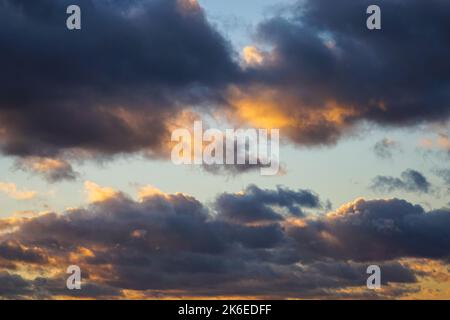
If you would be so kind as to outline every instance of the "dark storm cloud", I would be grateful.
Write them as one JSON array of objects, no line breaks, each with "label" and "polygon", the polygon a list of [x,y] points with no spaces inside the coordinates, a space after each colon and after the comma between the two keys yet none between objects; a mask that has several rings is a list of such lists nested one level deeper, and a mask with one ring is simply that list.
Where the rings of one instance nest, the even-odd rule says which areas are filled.
[{"label": "dark storm cloud", "polygon": [[301,207],[319,209],[321,205],[318,195],[308,190],[300,190],[296,191],[285,188],[278,187],[276,191],[270,190],[263,190],[254,185],[250,185],[243,194],[231,194],[225,193],[219,196],[216,201],[216,208],[219,213],[221,218],[243,222],[273,221],[285,219],[281,213],[276,211],[275,207],[287,209],[288,213],[295,216],[302,216],[303,214]]},{"label": "dark storm cloud", "polygon": [[6,260],[27,262],[28,263],[42,263],[44,264],[48,262],[46,256],[38,250],[31,248],[23,248],[20,244],[13,241],[5,241],[0,243],[0,257]]},{"label": "dark storm cloud", "polygon": [[[179,111],[193,105],[199,108],[229,103],[233,109],[234,103],[226,89],[232,84],[252,99],[274,93],[275,109],[290,121],[284,131],[293,140],[302,144],[333,143],[363,119],[386,125],[409,125],[424,121],[442,120],[448,116],[450,101],[449,23],[450,4],[444,0],[377,1],[382,10],[382,31],[369,31],[366,27],[366,8],[372,2],[343,0],[337,8],[333,0],[302,1],[290,8],[287,14],[270,17],[258,26],[257,38],[274,50],[265,54],[262,63],[247,66],[243,71],[234,60],[233,50],[224,38],[208,22],[202,9],[192,1],[174,0],[96,1],[40,0],[34,1],[0,0],[0,90],[0,144],[4,153],[22,156],[54,156],[69,150],[108,155],[146,151],[160,155],[169,134],[167,125]],[[65,25],[67,4],[79,4],[82,9],[82,31],[68,31]]]},{"label": "dark storm cloud", "polygon": [[[68,149],[72,149],[107,154],[133,152],[145,149],[158,152],[168,133],[165,122],[175,117],[177,111],[189,105],[202,106],[217,98],[216,90],[231,80],[237,71],[237,67],[232,61],[229,45],[208,23],[201,8],[187,5],[188,1],[164,0],[123,1],[59,0],[17,1],[0,0],[0,70],[0,144],[5,153],[20,156],[29,155],[52,156]],[[78,4],[82,9],[82,31],[69,31],[66,27],[66,9],[69,4]]]},{"label": "dark storm cloud", "polygon": [[33,280],[29,280],[17,275],[11,274],[7,272],[0,272],[0,297],[4,299],[28,299],[32,298],[37,299],[50,299],[56,296],[62,297],[85,298],[113,298],[121,296],[121,291],[117,289],[103,285],[85,281],[82,290],[68,290],[66,286],[66,278],[63,276],[60,277],[46,278],[39,277]]},{"label": "dark storm cloud", "polygon": [[305,227],[292,229],[291,236],[297,239],[300,251],[310,252],[311,255],[327,256],[339,259],[351,259],[356,261],[385,260],[394,259],[402,257],[412,257],[446,259],[450,258],[450,213],[449,209],[434,210],[426,213],[421,206],[411,204],[406,201],[397,199],[368,201],[361,199],[340,208],[334,216],[311,222]]},{"label": "dark storm cloud", "polygon": [[419,172],[414,170],[408,169],[401,174],[401,178],[392,177],[388,176],[378,176],[374,178],[371,187],[375,191],[388,193],[399,190],[407,192],[426,193],[431,192],[431,185],[425,176]]},{"label": "dark storm cloud", "polygon": [[116,298],[122,296],[122,293],[120,289],[114,288],[109,286],[96,283],[86,279],[86,275],[82,273],[82,274],[85,279],[84,283],[82,283],[81,290],[67,290],[66,283],[67,276],[66,274],[53,277],[54,278],[46,278],[40,277],[32,281],[32,284],[36,290],[33,295],[37,295],[41,297],[50,298],[56,296],[79,298],[100,298],[98,299]]},{"label": "dark storm cloud", "polygon": [[[367,265],[351,262],[353,263],[343,262],[336,262],[332,263],[324,261],[320,261],[313,264],[315,270],[320,274],[325,274],[331,277],[335,277],[339,279],[355,280],[364,281],[363,273],[366,273]],[[399,263],[395,262],[391,262],[382,264],[383,275],[382,280],[383,284],[388,284],[389,282],[406,283],[416,282],[416,275],[411,270]]]},{"label": "dark storm cloud", "polygon": [[[88,248],[94,252],[94,256],[81,256],[78,262],[84,271],[102,278],[107,285],[137,290],[197,289],[203,287],[205,282],[220,284],[239,281],[248,277],[267,278],[277,272],[265,260],[275,260],[270,251],[280,245],[285,241],[282,229],[278,224],[256,227],[233,225],[214,219],[203,205],[194,199],[181,195],[157,196],[144,199],[140,204],[122,196],[94,205],[88,209],[72,211],[66,215],[49,214],[21,226],[20,231],[14,234],[14,238],[20,241],[43,249],[54,257],[67,259],[67,255],[78,247]],[[104,265],[110,265],[113,270],[103,271]]]},{"label": "dark storm cloud", "polygon": [[[382,11],[382,31],[369,31],[366,27],[366,9],[370,1],[341,1],[337,9],[333,0],[301,1],[282,14],[270,17],[258,25],[256,39],[272,51],[263,53],[261,63],[240,66],[229,43],[208,22],[204,12],[193,0],[137,0],[133,1],[49,0],[24,1],[0,0],[0,144],[3,153],[23,157],[33,156],[59,158],[68,152],[75,156],[92,158],[144,151],[152,156],[166,156],[171,127],[182,110],[195,106],[200,113],[222,106],[232,118],[242,116],[233,112],[239,104],[230,92],[230,87],[249,100],[259,99],[250,113],[256,112],[249,121],[254,125],[263,127],[267,120],[279,119],[283,134],[300,144],[310,145],[335,143],[344,134],[356,128],[355,124],[368,120],[383,125],[413,125],[423,121],[442,120],[448,116],[450,101],[449,23],[450,5],[447,1],[378,1]],[[68,31],[66,27],[66,6],[77,3],[82,9],[82,31]],[[48,181],[71,180],[76,173],[66,170],[43,175]],[[256,167],[239,167],[207,168],[210,172],[241,173]],[[270,107],[264,108],[267,95]]]},{"label": "dark storm cloud", "polygon": [[[448,259],[450,255],[450,212],[444,209],[428,212],[403,200],[360,200],[345,205],[332,214],[303,217],[281,215],[275,219],[267,219],[262,215],[251,221],[238,218],[235,212],[232,221],[223,218],[229,216],[228,207],[221,208],[221,196],[217,201],[214,212],[193,198],[182,194],[173,195],[161,194],[148,196],[137,202],[118,192],[115,197],[91,205],[84,209],[71,210],[62,215],[52,213],[18,221],[10,231],[1,235],[3,244],[14,239],[14,249],[2,255],[3,261],[22,266],[33,259],[24,256],[24,250],[33,250],[51,258],[38,265],[27,263],[27,267],[64,273],[68,265],[76,264],[81,267],[87,291],[73,293],[65,291],[64,275],[37,278],[22,286],[25,295],[89,297],[123,297],[125,289],[135,290],[145,296],[173,294],[183,296],[239,295],[264,295],[274,297],[343,297],[346,295],[333,290],[365,286],[367,265],[376,263],[382,267],[384,284],[416,284],[416,277],[425,275],[396,259],[411,258]],[[294,203],[307,207],[318,208],[319,202],[315,195],[305,191],[292,191],[281,187],[276,190],[265,190],[250,186],[240,195],[248,200],[246,206],[259,210],[258,202],[278,206],[288,212]],[[239,200],[225,193],[222,199],[240,204]],[[13,267],[7,267],[13,273]]]},{"label": "dark storm cloud", "polygon": [[4,271],[0,271],[0,297],[4,298],[15,299],[23,298],[25,295],[29,295],[33,293],[33,288],[30,283],[21,277],[17,275],[10,274]]},{"label": "dark storm cloud", "polygon": [[[112,245],[116,243],[129,242],[139,248],[152,251],[159,248],[168,254],[184,250],[202,253],[219,253],[226,249],[231,243],[236,242],[245,247],[255,248],[264,247],[272,247],[282,240],[282,232],[278,225],[259,227],[232,226],[219,221],[212,221],[207,209],[199,202],[193,198],[182,195],[174,195],[167,198],[160,196],[156,196],[146,199],[141,203],[137,203],[122,195],[94,206],[89,209],[72,211],[70,215],[64,216],[53,214],[46,215],[42,220],[34,220],[22,226],[21,239],[28,239],[28,233],[33,241],[46,242],[49,234],[60,240],[60,245],[70,247],[72,243],[83,246],[95,244]],[[79,238],[82,233],[84,239]]]},{"label": "dark storm cloud", "polygon": [[276,92],[271,99],[277,101],[275,108],[294,124],[287,125],[286,129],[291,138],[301,144],[333,143],[354,124],[367,120],[383,125],[395,126],[414,125],[422,122],[446,119],[450,111],[450,41],[450,2],[443,0],[424,1],[420,0],[377,1],[382,13],[382,29],[373,31],[366,28],[366,8],[374,2],[367,0],[360,1],[346,0],[340,1],[338,6],[334,0],[312,0],[299,2],[282,15],[271,18],[259,25],[257,35],[260,41],[274,49],[264,54],[264,62],[249,67],[247,74],[251,79],[247,89],[255,88],[253,93],[267,91]]}]

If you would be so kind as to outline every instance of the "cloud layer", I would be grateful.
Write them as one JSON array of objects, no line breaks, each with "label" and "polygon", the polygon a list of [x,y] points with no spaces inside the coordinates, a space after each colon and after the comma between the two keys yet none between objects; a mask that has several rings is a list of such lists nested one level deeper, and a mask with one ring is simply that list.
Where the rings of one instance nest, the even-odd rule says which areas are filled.
[{"label": "cloud layer", "polygon": [[[218,109],[234,122],[282,129],[283,137],[303,145],[312,145],[336,143],[342,135],[354,131],[358,124],[368,121],[382,125],[403,126],[448,118],[450,102],[449,24],[450,4],[443,0],[382,1],[378,3],[382,9],[382,31],[370,31],[365,27],[366,9],[370,1],[342,1],[337,9],[332,0],[300,1],[281,14],[269,17],[258,25],[254,44],[245,48],[242,61],[238,60],[231,45],[208,21],[204,12],[197,2],[185,0],[96,1],[40,0],[36,1],[2,0],[0,4],[0,49],[2,53],[0,83],[0,145],[3,153],[17,156],[60,157],[64,154],[79,157],[94,157],[141,152],[155,156],[167,155],[167,143],[178,116],[193,107],[201,113]],[[82,31],[69,32],[65,26],[65,9],[69,3],[82,6]]]},{"label": "cloud layer", "polygon": [[[77,179],[78,175],[72,167],[72,159],[103,159],[125,154],[143,153],[155,157],[167,156],[171,130],[204,115],[222,116],[235,125],[282,129],[282,137],[297,144],[310,146],[334,144],[366,123],[397,127],[409,126],[448,119],[450,108],[450,2],[442,0],[378,0],[382,13],[382,31],[370,31],[365,28],[366,8],[372,1],[334,0],[303,0],[263,20],[255,30],[255,42],[246,47],[240,60],[230,42],[211,25],[203,9],[194,0],[77,0],[0,0],[0,149],[2,154],[17,157],[16,168],[43,176],[49,182]],[[131,298],[245,296],[281,298],[407,297],[419,290],[420,280],[434,278],[450,283],[447,264],[450,256],[450,209],[429,210],[400,199],[370,200],[358,199],[328,213],[330,205],[309,189],[294,190],[280,186],[272,190],[251,185],[239,193],[221,193],[211,205],[184,194],[166,194],[149,187],[141,189],[138,201],[117,190],[87,181],[85,185],[90,203],[87,207],[0,220],[0,298]],[[433,188],[422,173],[408,169],[399,177],[377,176],[373,186],[374,190],[431,193]],[[383,291],[366,291],[366,266],[377,263],[382,269]],[[74,292],[65,289],[66,267],[75,264],[82,268],[83,290]],[[66,8],[70,3],[82,6],[82,31],[73,32],[66,29]],[[19,188],[13,183],[0,181],[0,191],[17,200],[35,199],[37,192]],[[391,141],[383,140],[374,149],[383,157],[390,157]],[[441,135],[430,147],[448,150],[448,135]],[[224,172],[245,172],[253,168],[224,168]],[[208,167],[210,172],[221,172],[217,167]],[[448,171],[440,172],[447,183]]]},{"label": "cloud layer", "polygon": [[[414,292],[417,279],[429,273],[417,270],[404,259],[431,259],[437,261],[448,261],[450,254],[450,212],[445,209],[426,213],[422,207],[400,200],[356,200],[328,214],[302,216],[292,209],[293,204],[316,209],[319,205],[319,199],[309,191],[284,189],[266,190],[251,186],[241,193],[220,195],[214,205],[208,207],[188,195],[153,192],[142,193],[138,202],[119,192],[86,208],[73,209],[62,214],[50,213],[31,218],[4,221],[0,238],[0,263],[6,271],[0,277],[0,295],[5,297],[68,296],[74,294],[78,297],[123,297],[133,293],[135,297],[194,296],[341,297],[352,296],[379,297],[396,295],[395,290],[405,290],[402,294]],[[365,288],[365,268],[372,263],[380,264],[383,271],[383,281],[387,290],[377,293],[365,291],[358,293],[357,289]],[[86,289],[73,293],[65,289],[64,270],[71,264],[79,265],[83,272]],[[269,210],[270,204],[284,210],[284,216]],[[30,272],[40,276],[30,277]]]}]

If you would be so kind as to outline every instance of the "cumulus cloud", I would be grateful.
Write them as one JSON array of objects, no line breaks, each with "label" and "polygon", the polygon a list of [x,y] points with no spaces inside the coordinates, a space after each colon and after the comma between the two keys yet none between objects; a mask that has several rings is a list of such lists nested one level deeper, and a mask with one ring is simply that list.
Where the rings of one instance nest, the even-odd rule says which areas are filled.
[{"label": "cumulus cloud", "polygon": [[[4,154],[25,157],[58,158],[69,152],[80,157],[90,155],[95,157],[140,152],[154,156],[166,156],[172,120],[182,112],[193,107],[202,112],[218,109],[235,123],[245,123],[264,128],[281,128],[283,135],[300,144],[311,145],[336,143],[342,135],[356,130],[357,124],[368,121],[384,125],[401,126],[446,119],[449,113],[449,25],[450,4],[444,1],[378,1],[383,10],[383,32],[368,31],[365,27],[366,9],[370,1],[342,1],[337,10],[332,0],[299,1],[283,13],[270,16],[258,25],[254,44],[246,46],[240,61],[229,43],[208,21],[204,11],[196,1],[184,0],[94,1],[90,0],[24,1],[1,0],[0,5],[0,49],[2,53],[0,83],[3,89],[0,98],[0,147]],[[83,11],[82,30],[70,33],[65,26],[67,4],[79,4]],[[54,174],[44,173],[48,180],[72,179],[73,173],[66,164],[64,170]]]},{"label": "cumulus cloud", "polygon": [[399,190],[400,191],[420,193],[430,193],[432,188],[430,183],[425,176],[416,170],[409,169],[401,173],[401,178],[394,177],[388,176],[378,176],[373,179],[373,182],[370,188],[376,191],[380,192],[387,193]]},{"label": "cumulus cloud", "polygon": [[[1,0],[0,5],[0,48],[2,52],[0,84],[3,89],[0,98],[0,145],[4,153],[12,155],[49,157],[61,154],[68,150],[108,155],[146,151],[158,153],[170,137],[167,123],[174,118],[174,113],[193,105],[201,107],[216,99],[216,90],[231,80],[237,71],[228,43],[208,22],[202,9],[188,0],[95,1],[87,0],[56,0],[21,1]],[[82,9],[82,30],[75,32],[67,30],[65,22],[68,4],[78,4]]]},{"label": "cumulus cloud", "polygon": [[[0,295],[7,297],[18,295],[33,297],[43,295],[48,297],[81,296],[125,297],[132,292],[134,297],[200,296],[227,295],[282,297],[349,297],[353,296],[378,297],[400,295],[398,285],[408,285],[402,294],[417,290],[416,284],[419,277],[433,272],[415,269],[404,259],[425,258],[440,261],[449,259],[450,212],[445,209],[427,212],[421,207],[398,199],[369,201],[362,199],[350,203],[329,214],[300,216],[292,207],[296,205],[318,209],[320,201],[312,192],[303,190],[294,191],[280,187],[275,190],[266,190],[251,186],[239,194],[225,194],[218,197],[215,204],[208,207],[192,197],[182,194],[166,194],[152,189],[136,201],[122,193],[94,203],[85,208],[73,209],[62,214],[50,213],[10,222],[6,232],[0,233],[0,263],[8,272],[0,282]],[[65,289],[65,282],[62,273],[71,264],[78,264],[86,277],[85,282],[91,290],[74,293]],[[355,289],[365,287],[367,265],[377,263],[383,269],[383,282],[388,291],[360,293]],[[41,276],[22,278],[18,272],[24,265]],[[251,209],[259,214],[248,219],[247,211],[237,211],[240,207]],[[283,208],[287,214],[276,216],[277,212],[268,210],[272,206]],[[12,281],[22,283],[12,290]]]},{"label": "cumulus cloud", "polygon": [[[78,176],[67,159],[104,157],[141,152],[155,156],[165,155],[170,133],[186,110],[217,111],[233,122],[264,128],[279,128],[291,140],[302,145],[332,144],[367,121],[387,126],[404,126],[444,119],[449,116],[450,54],[450,3],[439,0],[379,1],[383,14],[383,32],[368,31],[365,27],[365,13],[370,1],[354,1],[310,0],[300,1],[284,14],[268,17],[256,28],[256,43],[245,48],[240,63],[228,42],[209,22],[198,2],[189,0],[94,1],[90,0],[0,0],[0,146],[2,153],[18,157],[18,167],[52,181],[71,180]],[[274,191],[251,186],[239,193],[223,193],[209,206],[185,194],[166,194],[149,186],[139,189],[139,202],[118,191],[86,180],[85,187],[90,204],[84,208],[0,220],[0,293],[1,297],[130,297],[130,291],[137,297],[234,295],[305,298],[324,297],[396,297],[416,289],[418,278],[433,271],[417,269],[406,262],[413,258],[449,262],[450,212],[446,209],[428,211],[404,200],[356,200],[326,215],[321,212],[328,206],[311,190],[277,187]],[[377,176],[372,187],[378,190],[429,193],[432,187],[424,175],[409,169],[400,178]],[[391,291],[355,293],[354,289],[365,286],[367,264],[377,263],[383,268],[383,282]],[[65,268],[73,263],[82,266],[85,288],[80,293],[65,290]],[[79,4],[83,9],[82,31],[70,33],[65,26],[67,4]],[[0,182],[0,191],[18,200],[35,198],[35,191],[21,190],[13,183]],[[388,156],[392,144],[387,140],[380,143],[380,155]],[[448,136],[442,134],[436,144],[441,149],[448,148]],[[230,169],[247,172],[248,166]]]},{"label": "cumulus cloud", "polygon": [[450,255],[450,246],[446,240],[450,235],[448,228],[450,221],[450,211],[444,209],[427,212],[420,206],[412,204],[404,200],[397,199],[385,200],[369,200],[359,199],[343,206],[334,212],[327,215],[326,219],[321,219],[300,227],[295,226],[292,231],[292,236],[298,240],[299,246],[313,255],[317,254],[342,259],[351,259],[356,261],[385,260],[403,257],[414,257],[448,259]]},{"label": "cumulus cloud", "polygon": [[229,100],[234,109],[233,117],[258,126],[278,127],[295,142],[305,145],[328,144],[336,143],[342,135],[352,132],[357,124],[367,121],[385,126],[401,127],[426,122],[438,121],[448,118],[450,97],[448,89],[450,82],[450,65],[447,58],[450,51],[450,46],[446,39],[450,36],[449,25],[450,4],[440,0],[424,2],[420,0],[382,1],[376,2],[382,9],[383,20],[381,32],[368,30],[365,25],[367,7],[373,3],[369,0],[359,1],[345,0],[340,2],[337,9],[334,0],[300,0],[281,14],[270,17],[258,26],[256,45],[243,51],[249,62],[246,69],[247,82],[229,93]]},{"label": "cumulus cloud", "polygon": [[225,193],[219,196],[216,200],[216,208],[221,217],[228,219],[232,221],[236,220],[240,222],[258,222],[284,220],[283,212],[277,211],[276,207],[279,209],[287,209],[287,214],[299,217],[304,215],[302,208],[312,208],[317,209],[322,207],[319,196],[311,191],[307,190],[291,190],[286,188],[278,187],[276,191],[270,190],[264,190],[252,185],[242,192],[233,194]]},{"label": "cumulus cloud", "polygon": [[110,187],[102,187],[91,181],[85,181],[84,185],[88,198],[90,202],[101,202],[115,197],[120,194],[119,193],[119,192]]}]

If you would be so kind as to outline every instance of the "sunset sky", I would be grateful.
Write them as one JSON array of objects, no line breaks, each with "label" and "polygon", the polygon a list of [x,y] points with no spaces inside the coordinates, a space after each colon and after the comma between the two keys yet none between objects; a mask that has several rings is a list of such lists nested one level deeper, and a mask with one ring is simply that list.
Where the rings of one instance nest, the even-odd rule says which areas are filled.
[{"label": "sunset sky", "polygon": [[[247,0],[0,0],[0,298],[15,299],[88,298],[101,299],[237,298],[318,299],[450,299],[450,40],[450,1],[440,0]],[[170,159],[172,131],[178,128],[192,129],[195,120],[202,120],[208,127],[281,129],[280,170],[277,176],[261,176],[258,166],[227,166],[212,168],[202,165],[174,165]],[[66,268],[74,264],[82,269],[82,291],[66,289]],[[366,267],[379,264],[382,274],[382,289],[374,291],[366,288]],[[66,9],[71,3],[81,6],[82,30],[68,31]],[[382,11],[382,30],[368,30],[366,8],[376,3]]]}]

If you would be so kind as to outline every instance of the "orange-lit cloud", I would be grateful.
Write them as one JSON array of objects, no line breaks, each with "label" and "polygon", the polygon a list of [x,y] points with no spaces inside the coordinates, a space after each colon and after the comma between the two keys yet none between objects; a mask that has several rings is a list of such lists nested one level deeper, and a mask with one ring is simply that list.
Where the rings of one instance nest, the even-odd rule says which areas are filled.
[{"label": "orange-lit cloud", "polygon": [[436,138],[422,138],[419,142],[419,147],[420,147],[426,150],[439,150],[447,152],[450,151],[450,139],[448,134],[441,132],[442,133],[438,133]]},{"label": "orange-lit cloud", "polygon": [[8,196],[16,200],[29,200],[33,199],[37,197],[38,193],[37,191],[25,190],[21,190],[13,183],[4,182],[0,182],[0,192],[4,193]]},{"label": "orange-lit cloud", "polygon": [[16,167],[24,171],[30,172],[41,176],[50,182],[57,182],[65,180],[75,180],[78,175],[73,169],[70,163],[65,160],[53,158],[43,157],[27,157],[16,160]]},{"label": "orange-lit cloud", "polygon": [[119,194],[119,192],[118,192],[112,188],[108,187],[102,187],[93,182],[89,181],[85,181],[84,186],[88,196],[89,201],[92,202],[102,202],[107,200],[113,198]]},{"label": "orange-lit cloud", "polygon": [[242,57],[246,65],[253,66],[259,65],[263,63],[265,58],[265,54],[258,49],[257,47],[253,46],[247,46],[243,48]]},{"label": "orange-lit cloud", "polygon": [[335,143],[342,134],[349,132],[352,127],[352,118],[357,116],[358,112],[354,107],[340,105],[334,101],[330,101],[323,105],[319,106],[308,105],[298,100],[287,92],[265,86],[257,86],[243,89],[236,87],[230,88],[228,96],[229,102],[232,107],[228,114],[230,121],[253,126],[253,127],[271,129],[281,129],[282,137],[288,138],[292,141],[304,144],[329,143]]},{"label": "orange-lit cloud", "polygon": [[184,13],[198,12],[202,9],[201,8],[197,0],[175,0],[177,1],[177,5],[181,12]]},{"label": "orange-lit cloud", "polygon": [[139,188],[138,193],[138,197],[141,201],[142,200],[149,197],[158,196],[163,196],[166,194],[154,186],[148,185],[147,186],[143,186]]}]

